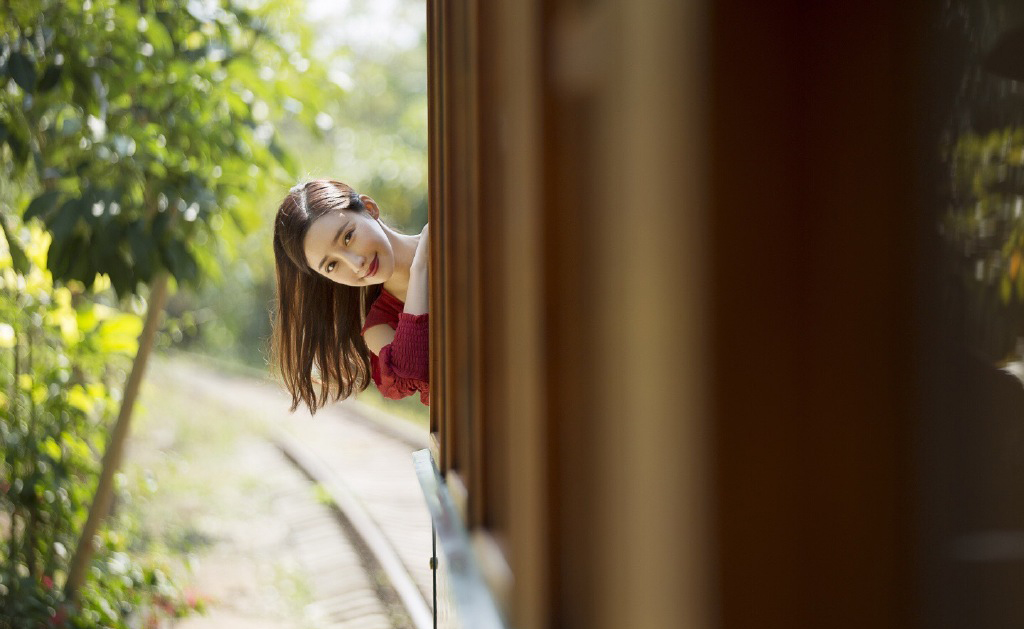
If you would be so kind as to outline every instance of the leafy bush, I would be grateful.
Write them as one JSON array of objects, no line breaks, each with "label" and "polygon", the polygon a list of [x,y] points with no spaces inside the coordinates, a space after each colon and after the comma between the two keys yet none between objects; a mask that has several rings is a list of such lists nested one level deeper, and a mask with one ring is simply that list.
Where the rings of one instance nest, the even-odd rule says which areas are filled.
[{"label": "leafy bush", "polygon": [[[122,312],[84,293],[80,284],[57,288],[43,267],[49,237],[41,232],[22,228],[19,232],[29,238],[25,253],[5,247],[0,250],[0,550],[0,627],[83,626],[127,627],[132,616],[184,613],[181,597],[159,567],[137,565],[124,553],[131,524],[116,518],[99,537],[99,549],[77,610],[65,605],[61,585],[93,494],[108,427],[117,411],[121,390],[142,323],[136,314]],[[110,283],[100,278],[98,288]]]},{"label": "leafy bush", "polygon": [[[9,0],[0,9],[0,219],[7,242],[0,271],[0,447],[0,627],[70,623],[76,626],[121,626],[148,610],[181,611],[160,570],[135,566],[122,555],[127,524],[119,517],[97,536],[100,548],[80,592],[80,614],[63,609],[60,588],[95,489],[101,443],[118,402],[141,324],[136,317],[117,312],[111,290],[133,300],[151,284],[162,288],[166,270],[181,284],[198,283],[203,276],[216,277],[242,235],[257,222],[252,201],[269,187],[294,180],[294,167],[269,120],[285,117],[316,134],[315,120],[323,105],[341,94],[307,58],[305,35],[292,31],[294,0],[267,0],[256,3],[111,0]],[[33,230],[27,258],[12,242],[30,235],[17,216],[35,229],[45,225],[46,235]],[[77,564],[68,589],[79,587]]]}]

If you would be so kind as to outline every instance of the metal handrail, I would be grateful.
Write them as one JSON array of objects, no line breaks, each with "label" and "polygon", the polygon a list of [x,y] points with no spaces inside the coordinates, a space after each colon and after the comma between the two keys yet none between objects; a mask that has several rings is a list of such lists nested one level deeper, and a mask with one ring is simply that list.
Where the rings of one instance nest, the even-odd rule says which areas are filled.
[{"label": "metal handrail", "polygon": [[414,465],[437,536],[447,560],[448,578],[458,610],[461,625],[475,629],[508,629],[490,591],[487,587],[473,553],[467,531],[459,516],[447,488],[429,451],[425,449],[413,453]]}]

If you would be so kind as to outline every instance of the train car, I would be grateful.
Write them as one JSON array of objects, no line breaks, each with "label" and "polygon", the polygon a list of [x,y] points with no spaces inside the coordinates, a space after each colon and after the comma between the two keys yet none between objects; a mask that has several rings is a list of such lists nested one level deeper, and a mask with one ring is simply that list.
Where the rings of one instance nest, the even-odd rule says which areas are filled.
[{"label": "train car", "polygon": [[[504,626],[531,629],[1023,627],[1019,509],[1001,520],[967,523],[956,513],[1017,501],[1015,464],[979,468],[994,443],[1016,435],[1006,422],[980,420],[961,431],[977,390],[952,352],[958,332],[945,323],[933,211],[936,139],[941,126],[933,95],[939,9],[916,2],[777,2],[625,0],[428,1],[432,255],[432,455],[483,587]],[[994,531],[988,554],[957,556],[957,546]],[[485,627],[483,616],[464,618],[464,627]]]}]

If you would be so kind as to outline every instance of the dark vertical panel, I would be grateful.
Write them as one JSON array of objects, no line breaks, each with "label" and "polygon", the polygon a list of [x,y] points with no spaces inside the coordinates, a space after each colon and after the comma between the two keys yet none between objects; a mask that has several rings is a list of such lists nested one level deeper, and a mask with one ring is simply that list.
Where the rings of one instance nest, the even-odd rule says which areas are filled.
[{"label": "dark vertical panel", "polygon": [[432,385],[430,411],[430,434],[438,435],[443,424],[445,395],[442,384],[446,359],[442,350],[446,346],[444,334],[444,296],[446,292],[445,272],[446,249],[443,245],[445,230],[448,220],[442,195],[445,172],[443,168],[444,142],[444,129],[442,125],[443,95],[442,66],[443,25],[442,20],[442,0],[427,0],[428,114],[428,222],[434,228],[431,237],[431,315],[430,320],[431,354],[430,377]]},{"label": "dark vertical panel", "polygon": [[926,27],[913,4],[882,2],[852,4],[799,2],[763,4],[719,0],[715,5],[712,25],[711,176],[714,377],[713,406],[716,439],[720,610],[722,627],[912,627],[912,554],[909,438],[915,413],[914,274],[919,201],[914,197],[913,34]]},{"label": "dark vertical panel", "polygon": [[465,340],[461,326],[461,312],[457,298],[461,283],[460,270],[464,264],[459,260],[461,209],[459,195],[461,178],[453,176],[461,166],[459,155],[459,124],[458,97],[461,86],[461,73],[459,43],[462,25],[459,19],[462,0],[447,0],[446,8],[444,80],[446,85],[445,99],[448,177],[443,181],[448,193],[445,201],[449,209],[448,239],[446,243],[451,259],[445,270],[447,284],[445,298],[447,303],[446,324],[448,329],[446,336],[446,350],[448,357],[445,386],[446,396],[446,430],[445,441],[447,451],[444,471],[457,468],[460,464],[460,442],[462,426],[460,419],[461,397],[464,393],[460,382],[464,373],[459,344]]},{"label": "dark vertical panel", "polygon": [[439,226],[439,244],[443,254],[440,272],[441,303],[443,338],[441,355],[443,378],[439,384],[443,398],[443,404],[440,416],[440,438],[441,460],[437,462],[443,472],[454,465],[456,439],[458,430],[453,418],[453,409],[456,405],[452,394],[458,368],[454,340],[458,330],[456,322],[457,316],[454,311],[453,294],[456,282],[452,272],[458,265],[454,248],[455,226],[458,222],[457,208],[454,204],[454,182],[451,175],[454,167],[454,115],[451,100],[454,86],[453,31],[456,26],[452,21],[453,0],[436,0],[439,32],[438,70],[439,100],[439,123],[442,137],[439,156],[441,175],[439,183],[439,204],[443,209],[445,219]]},{"label": "dark vertical panel", "polygon": [[587,210],[594,199],[590,193],[596,187],[591,179],[595,144],[591,133],[594,111],[586,99],[554,99],[548,111],[552,113],[546,135],[551,143],[546,153],[548,174],[545,258],[549,270],[545,298],[550,354],[548,367],[555,376],[551,382],[547,413],[552,454],[550,461],[554,495],[550,501],[552,529],[556,540],[551,567],[556,607],[552,627],[595,627],[591,576],[600,566],[592,522],[603,489],[593,482],[595,445],[593,387],[603,385],[594,376],[598,349],[595,342],[593,276],[585,268],[596,253],[589,249],[593,233]]},{"label": "dark vertical panel", "polygon": [[472,488],[473,477],[471,444],[473,438],[472,409],[475,395],[476,367],[473,361],[474,327],[472,315],[475,296],[473,292],[475,236],[474,130],[473,126],[475,61],[473,46],[474,32],[470,1],[451,1],[448,16],[450,27],[448,68],[450,125],[448,130],[452,175],[447,183],[450,187],[451,235],[450,250],[455,261],[447,270],[449,282],[447,298],[450,306],[448,343],[451,351],[451,364],[447,383],[449,424],[451,428],[449,468],[457,471],[468,489]]},{"label": "dark vertical panel", "polygon": [[470,398],[467,405],[466,466],[469,470],[468,487],[467,524],[472,528],[482,524],[486,500],[483,458],[484,430],[488,419],[483,413],[485,385],[492,375],[485,372],[482,360],[483,338],[487,329],[483,320],[484,296],[483,291],[488,269],[484,268],[481,234],[481,225],[483,212],[481,182],[484,171],[493,165],[481,163],[481,137],[480,101],[484,96],[481,86],[484,52],[482,34],[481,8],[479,0],[468,0],[466,4],[467,44],[466,135],[466,166],[467,206],[468,264],[467,335],[469,345],[466,358],[471,375]]},{"label": "dark vertical panel", "polygon": [[[500,150],[499,204],[487,207],[488,229],[501,236],[501,250],[491,251],[502,259],[502,280],[488,286],[507,306],[501,315],[505,326],[499,333],[504,351],[496,358],[502,365],[507,442],[491,441],[506,461],[504,474],[507,478],[508,562],[515,576],[515,587],[510,596],[509,619],[520,629],[540,629],[551,627],[549,610],[555,595],[549,586],[552,557],[549,547],[553,533],[548,520],[553,481],[547,465],[551,455],[547,437],[551,421],[545,411],[546,388],[550,371],[542,290],[546,269],[542,239],[546,209],[543,192],[546,175],[543,153],[543,69],[545,62],[542,46],[547,28],[541,0],[524,0],[520,2],[486,3],[495,11],[494,34],[497,71],[490,77],[498,91],[494,98],[497,133],[484,139],[486,151]],[[497,462],[493,452],[488,449],[487,460]]]},{"label": "dark vertical panel", "polygon": [[471,527],[481,521],[484,495],[481,463],[483,432],[481,356],[483,281],[480,232],[480,175],[478,98],[479,92],[478,7],[473,0],[445,1],[442,16],[441,102],[443,135],[442,164],[447,175],[439,182],[445,218],[442,245],[446,257],[443,265],[444,341],[444,376],[442,382],[444,405],[442,412],[444,452],[442,466],[445,471],[455,470],[467,491],[468,523]]},{"label": "dark vertical panel", "polygon": [[598,153],[594,93],[565,81],[556,71],[575,51],[561,37],[581,27],[587,15],[575,1],[570,0],[545,4],[545,68],[543,101],[544,117],[543,257],[544,313],[546,324],[548,391],[546,411],[551,449],[549,468],[553,494],[549,503],[553,547],[551,553],[552,627],[595,627],[592,575],[599,565],[592,522],[601,488],[593,483],[595,432],[592,427],[594,386],[602,386],[595,378],[600,345],[595,328],[595,282],[590,263],[601,253],[593,249],[595,221],[592,210],[598,185],[595,178]]},{"label": "dark vertical panel", "polygon": [[473,447],[479,476],[475,489],[486,498],[473,504],[475,521],[493,532],[507,532],[508,489],[506,447],[507,441],[506,422],[510,421],[506,391],[505,355],[513,349],[506,346],[504,333],[507,305],[502,287],[497,285],[509,270],[504,265],[505,246],[498,213],[502,211],[502,173],[505,167],[497,92],[499,79],[496,10],[492,3],[477,1],[477,89],[478,107],[476,133],[478,158],[479,190],[477,230],[479,270],[477,276],[477,303],[479,318],[477,345],[479,372],[479,401],[475,411],[479,417],[479,427]]}]

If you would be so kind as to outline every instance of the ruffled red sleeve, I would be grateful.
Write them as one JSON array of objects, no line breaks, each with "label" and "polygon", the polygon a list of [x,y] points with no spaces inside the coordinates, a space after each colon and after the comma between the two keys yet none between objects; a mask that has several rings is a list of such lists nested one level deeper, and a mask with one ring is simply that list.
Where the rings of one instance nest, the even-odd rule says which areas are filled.
[{"label": "ruffled red sleeve", "polygon": [[390,399],[400,399],[419,392],[422,404],[429,405],[429,314],[413,315],[402,312],[404,304],[388,292],[382,291],[381,296],[373,303],[363,326],[363,331],[376,325],[386,324],[395,329],[395,336],[391,343],[382,348],[379,355],[371,354],[372,378],[383,396]]}]

